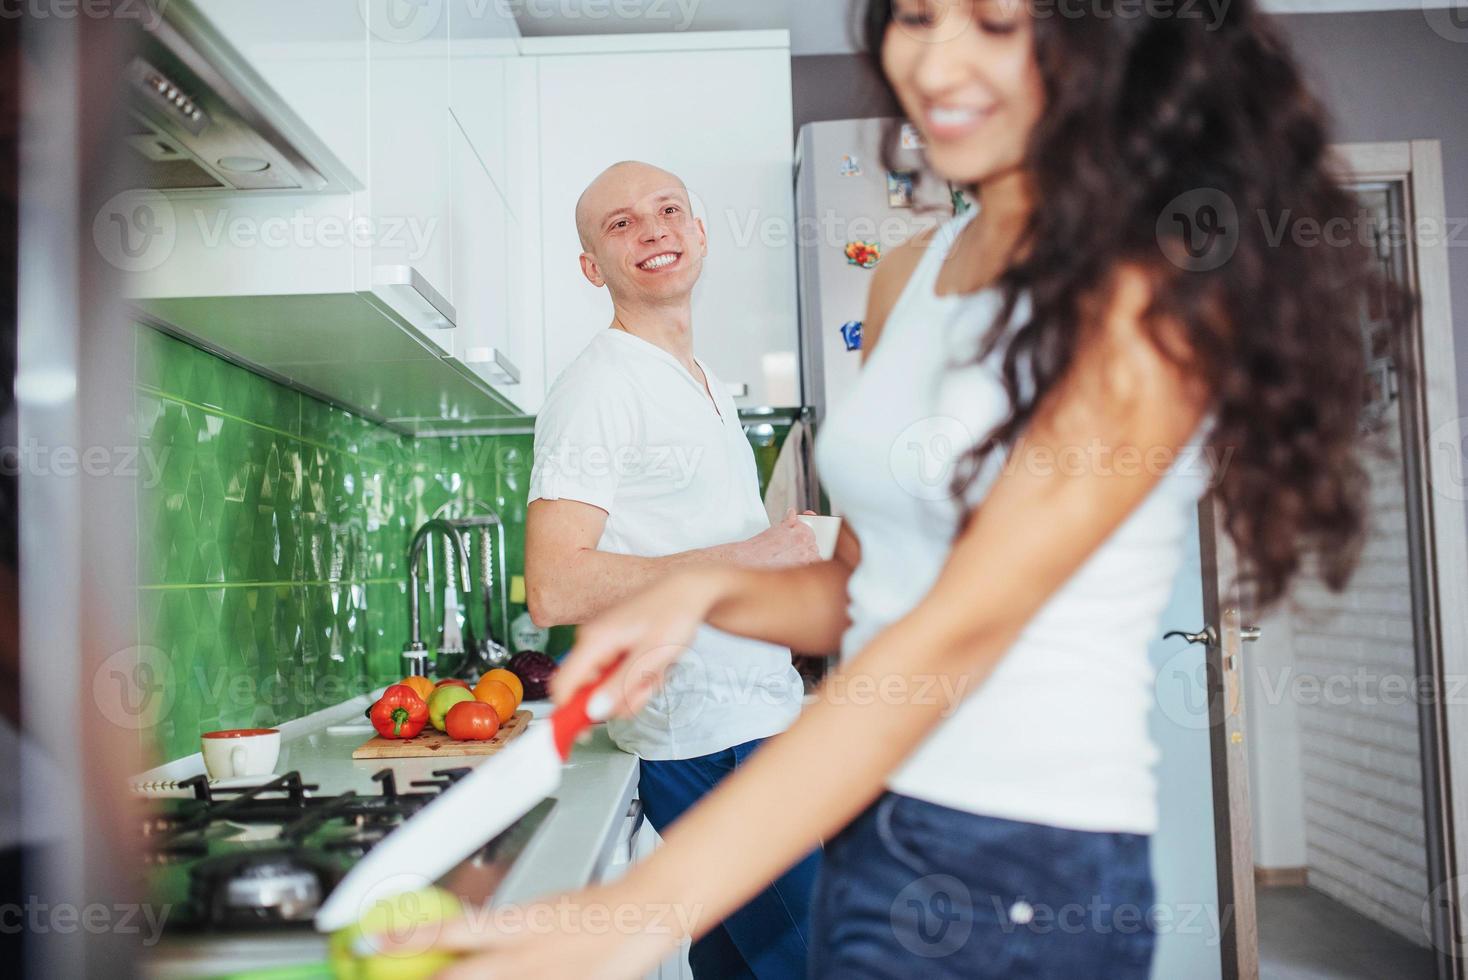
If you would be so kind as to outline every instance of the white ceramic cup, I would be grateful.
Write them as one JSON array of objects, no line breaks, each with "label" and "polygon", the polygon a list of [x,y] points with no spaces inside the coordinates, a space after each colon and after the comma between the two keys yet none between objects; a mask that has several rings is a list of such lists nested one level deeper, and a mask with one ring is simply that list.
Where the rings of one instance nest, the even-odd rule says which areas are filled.
[{"label": "white ceramic cup", "polygon": [[802,514],[797,516],[800,521],[810,527],[814,533],[819,553],[822,560],[829,560],[833,557],[841,525],[841,518],[832,516]]},{"label": "white ceramic cup", "polygon": [[273,773],[277,762],[280,748],[280,732],[276,729],[255,728],[212,731],[201,735],[201,749],[206,771],[211,779],[224,779],[249,776],[260,776]]}]

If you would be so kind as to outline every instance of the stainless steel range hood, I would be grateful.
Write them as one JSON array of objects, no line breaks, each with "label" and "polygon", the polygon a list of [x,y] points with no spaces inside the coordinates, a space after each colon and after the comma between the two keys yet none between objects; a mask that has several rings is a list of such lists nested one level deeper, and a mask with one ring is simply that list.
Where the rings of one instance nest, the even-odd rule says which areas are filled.
[{"label": "stainless steel range hood", "polygon": [[190,2],[171,0],[150,23],[140,26],[125,80],[133,129],[128,136],[141,186],[160,191],[222,192],[265,191],[341,193],[361,189],[361,184]]}]

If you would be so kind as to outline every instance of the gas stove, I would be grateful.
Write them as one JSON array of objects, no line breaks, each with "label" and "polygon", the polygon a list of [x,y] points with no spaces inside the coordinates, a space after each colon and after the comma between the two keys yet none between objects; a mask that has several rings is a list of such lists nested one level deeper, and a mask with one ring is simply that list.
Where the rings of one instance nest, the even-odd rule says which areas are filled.
[{"label": "gas stove", "polygon": [[[143,824],[151,899],[169,909],[164,938],[309,932],[316,910],[350,867],[387,834],[471,770],[465,767],[434,770],[434,779],[415,780],[406,791],[399,791],[392,768],[384,768],[372,777],[378,792],[319,796],[294,770],[255,787],[227,789],[211,786],[202,774],[180,784],[193,798],[158,800]],[[445,876],[444,884],[467,900],[487,901],[555,804],[548,799]]]}]

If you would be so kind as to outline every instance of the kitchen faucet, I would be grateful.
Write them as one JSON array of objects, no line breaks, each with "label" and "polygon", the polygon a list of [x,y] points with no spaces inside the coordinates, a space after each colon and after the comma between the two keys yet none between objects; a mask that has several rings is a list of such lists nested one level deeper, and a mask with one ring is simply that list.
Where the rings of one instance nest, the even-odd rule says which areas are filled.
[{"label": "kitchen faucet", "polygon": [[463,539],[458,529],[444,520],[435,518],[425,522],[415,534],[409,546],[408,557],[409,586],[408,590],[410,639],[404,646],[403,656],[408,662],[410,675],[426,676],[430,668],[427,655],[427,649],[421,638],[419,606],[419,583],[418,568],[419,560],[431,531],[441,530],[448,540],[460,566],[460,581],[467,583],[469,579],[467,555]]}]

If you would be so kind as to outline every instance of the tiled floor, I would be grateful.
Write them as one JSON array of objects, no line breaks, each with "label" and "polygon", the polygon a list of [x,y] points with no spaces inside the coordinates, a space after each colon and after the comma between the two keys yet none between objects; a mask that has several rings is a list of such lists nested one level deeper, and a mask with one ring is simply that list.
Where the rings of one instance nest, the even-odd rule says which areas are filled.
[{"label": "tiled floor", "polygon": [[1436,976],[1434,958],[1430,949],[1416,945],[1310,888],[1269,888],[1258,891],[1258,916],[1260,936],[1261,980],[1430,980]]}]

